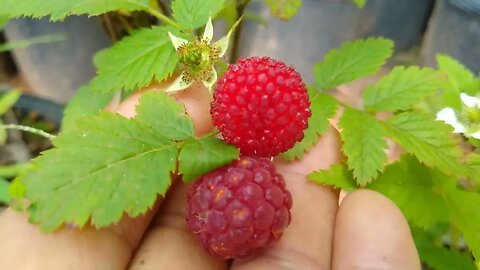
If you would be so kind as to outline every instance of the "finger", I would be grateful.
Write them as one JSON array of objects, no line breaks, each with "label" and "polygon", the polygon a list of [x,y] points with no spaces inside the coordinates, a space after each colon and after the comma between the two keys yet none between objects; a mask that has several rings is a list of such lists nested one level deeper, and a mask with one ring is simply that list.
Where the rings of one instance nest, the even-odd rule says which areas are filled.
[{"label": "finger", "polygon": [[261,269],[330,269],[334,224],[338,201],[338,194],[330,188],[317,185],[306,180],[305,175],[311,171],[329,167],[333,163],[339,161],[342,157],[339,151],[339,139],[337,133],[332,127],[311,151],[301,160],[289,164],[285,162],[278,161],[277,169],[284,176],[287,186],[290,190],[293,198],[292,217],[291,223],[278,243],[260,253],[257,257],[235,260],[232,269],[236,270]]},{"label": "finger", "polygon": [[[180,181],[178,181],[168,194],[167,198],[154,219],[150,228],[132,261],[129,269],[177,269],[181,270],[186,269],[206,269],[210,270],[223,269],[227,268],[226,262],[217,260],[209,256],[205,253],[195,237],[187,230],[184,219],[184,211],[186,207],[186,195],[188,186]],[[213,128],[209,111],[211,96],[206,88],[199,87],[194,94],[181,93],[176,97],[185,104],[187,112],[193,117],[196,123],[200,123],[203,126],[196,126],[197,131],[200,130],[202,134],[208,132]]]},{"label": "finger", "polygon": [[0,216],[0,257],[0,269],[109,269],[122,269],[128,263],[131,253],[140,237],[140,233],[152,216],[145,216],[134,219],[126,218],[121,225],[98,230],[88,226],[80,231],[64,228],[52,234],[45,234],[39,231],[38,226],[28,223],[26,213],[17,213],[8,208]]},{"label": "finger", "polygon": [[341,204],[338,212],[334,238],[333,265],[333,269],[390,269],[394,270],[413,269],[421,269],[419,258],[412,238],[408,224],[401,212],[394,203],[382,195],[373,191],[365,190],[358,190],[347,195]]},{"label": "finger", "polygon": [[[126,267],[151,220],[157,207],[161,202],[160,198],[155,207],[144,215],[136,218],[125,217],[116,225],[101,230],[97,230],[88,226],[81,230],[72,230],[63,228],[52,234],[41,234],[37,227],[28,223],[26,214],[14,212],[10,210],[5,211],[0,217],[0,237],[2,241],[0,245],[0,269],[118,269],[122,269]],[[191,96],[186,92],[179,97],[180,101],[185,102],[188,111],[196,108],[195,104],[199,102],[203,104],[208,101],[208,96],[202,97],[197,86],[192,86],[190,90]],[[135,113],[135,108],[141,93],[133,95],[120,105],[117,112],[127,117],[133,117]],[[211,122],[206,120],[205,116],[194,110],[193,118],[197,133],[201,133],[211,129]],[[28,253],[28,261],[22,258]],[[158,85],[155,90],[162,89]]]},{"label": "finger", "polygon": [[197,240],[191,232],[187,230],[185,222],[186,194],[189,186],[179,181],[168,195],[166,200],[154,219],[152,225],[142,243],[134,258],[130,267],[131,270],[138,269],[146,270],[153,269],[164,269],[181,270],[185,269],[214,270],[227,269],[227,265],[225,261],[221,261],[211,257],[205,252]]}]

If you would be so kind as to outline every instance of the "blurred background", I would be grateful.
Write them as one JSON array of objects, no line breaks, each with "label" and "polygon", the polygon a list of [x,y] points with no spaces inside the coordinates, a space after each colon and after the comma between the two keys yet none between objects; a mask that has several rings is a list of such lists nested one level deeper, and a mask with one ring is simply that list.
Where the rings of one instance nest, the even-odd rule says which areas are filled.
[{"label": "blurred background", "polygon": [[[230,61],[240,57],[267,55],[293,65],[302,75],[307,84],[313,82],[312,65],[323,58],[324,54],[333,48],[339,47],[345,41],[372,36],[383,36],[395,40],[395,54],[390,64],[434,66],[436,53],[447,54],[459,60],[477,74],[480,70],[480,50],[476,48],[480,41],[480,0],[368,0],[363,10],[356,7],[351,0],[304,0],[298,14],[289,21],[283,21],[273,17],[264,1],[252,0],[246,10],[244,22],[235,35],[237,41],[230,56]],[[0,33],[0,91],[14,88],[21,89],[20,98],[15,104],[12,112],[6,112],[3,121],[34,126],[49,131],[55,131],[61,122],[63,105],[67,103],[82,85],[86,84],[96,75],[92,59],[96,52],[113,44],[128,32],[124,25],[148,26],[156,23],[155,19],[144,13],[123,14],[119,13],[110,13],[93,18],[72,16],[61,22],[52,23],[46,18],[40,20],[28,19],[10,20]],[[3,165],[25,161],[47,147],[48,140],[30,144],[28,140],[22,140],[20,132],[9,131],[9,144],[2,146],[0,160]],[[216,30],[225,30],[228,20],[224,19],[228,9],[219,15]],[[167,15],[170,11],[168,1],[159,0],[159,5]],[[227,3],[237,3],[246,0],[227,0]],[[0,135],[0,141],[6,136]]]},{"label": "blurred background", "polygon": [[[350,0],[304,0],[298,14],[289,21],[281,21],[272,16],[264,1],[253,0],[248,7],[246,19],[241,31],[236,56],[241,57],[257,55],[267,55],[284,61],[294,66],[303,76],[305,81],[310,84],[313,80],[312,67],[315,62],[320,61],[326,52],[349,40],[371,36],[382,36],[394,39],[396,46],[395,64],[408,64],[435,65],[434,55],[438,53],[448,54],[459,60],[476,73],[480,70],[480,51],[476,47],[480,42],[480,0],[368,0],[366,6],[362,9],[357,8]],[[82,84],[86,84],[96,73],[91,59],[97,51],[109,46],[122,37],[122,29],[115,28],[115,21],[122,17],[113,15],[94,18],[80,17],[70,17],[59,23],[52,23],[45,19],[40,20],[26,19],[10,20],[0,35],[0,44],[6,41],[13,42],[47,35],[45,42],[0,53],[0,85],[7,89],[7,85],[19,87],[31,94],[42,97],[60,104],[66,103]],[[150,18],[138,15],[137,18],[128,18],[138,24],[149,25]]]}]

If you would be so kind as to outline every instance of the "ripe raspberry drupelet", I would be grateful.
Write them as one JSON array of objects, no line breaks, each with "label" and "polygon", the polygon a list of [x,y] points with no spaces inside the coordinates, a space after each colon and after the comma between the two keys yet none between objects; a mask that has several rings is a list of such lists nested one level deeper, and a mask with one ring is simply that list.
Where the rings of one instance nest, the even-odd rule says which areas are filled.
[{"label": "ripe raspberry drupelet", "polygon": [[303,132],[307,125],[308,119],[311,115],[310,104],[306,88],[299,75],[294,69],[279,61],[266,57],[253,57],[251,58],[241,59],[237,64],[231,65],[228,70],[218,82],[211,108],[212,119],[215,125],[221,132],[225,141],[239,148],[242,153],[266,157],[274,156],[291,148],[298,141],[302,140],[304,136]]},{"label": "ripe raspberry drupelet", "polygon": [[249,255],[263,247],[270,245],[279,239],[285,229],[289,224],[291,219],[290,210],[292,206],[292,198],[290,192],[286,189],[283,177],[275,171],[275,167],[269,159],[264,158],[242,157],[227,166],[223,167],[203,176],[194,183],[188,194],[187,199],[188,203],[186,217],[187,224],[190,230],[195,233],[208,253],[220,259],[235,258]]}]

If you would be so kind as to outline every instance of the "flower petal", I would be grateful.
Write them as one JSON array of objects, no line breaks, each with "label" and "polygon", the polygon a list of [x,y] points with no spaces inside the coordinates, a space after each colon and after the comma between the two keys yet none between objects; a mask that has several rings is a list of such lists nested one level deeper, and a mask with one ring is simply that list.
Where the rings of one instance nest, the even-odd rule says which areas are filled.
[{"label": "flower petal", "polygon": [[194,83],[193,82],[187,82],[185,79],[183,74],[182,74],[176,78],[165,90],[167,92],[173,92],[183,90],[187,88]]},{"label": "flower petal", "polygon": [[221,39],[214,43],[214,47],[215,46],[221,49],[220,50],[219,57],[223,57],[227,50],[228,49],[229,41],[231,34],[233,33],[240,22],[242,20],[243,16],[239,19],[238,19],[229,31],[227,35],[221,38]]},{"label": "flower petal", "polygon": [[468,136],[472,137],[476,139],[480,139],[480,131],[476,131],[476,132],[468,134]]},{"label": "flower petal", "polygon": [[182,38],[180,38],[174,35],[170,32],[168,32],[168,34],[174,47],[175,47],[175,50],[178,50],[178,48],[188,42],[188,41]]},{"label": "flower petal", "polygon": [[464,93],[461,93],[460,96],[461,99],[464,104],[468,107],[479,107],[480,109],[480,98],[468,95]]},{"label": "flower petal", "polygon": [[205,29],[203,35],[203,39],[207,41],[207,42],[209,45],[213,37],[213,26],[212,21],[210,16],[205,27]]},{"label": "flower petal", "polygon": [[436,116],[436,120],[438,120],[442,121],[446,123],[454,128],[454,133],[464,133],[466,130],[465,126],[461,123],[459,122],[455,112],[452,108],[446,107],[448,108],[444,108],[438,112],[437,112]]},{"label": "flower petal", "polygon": [[212,66],[211,70],[212,74],[208,80],[203,80],[202,82],[209,90],[211,93],[210,89],[211,90],[215,82],[217,81],[218,77],[217,73],[214,67]]}]

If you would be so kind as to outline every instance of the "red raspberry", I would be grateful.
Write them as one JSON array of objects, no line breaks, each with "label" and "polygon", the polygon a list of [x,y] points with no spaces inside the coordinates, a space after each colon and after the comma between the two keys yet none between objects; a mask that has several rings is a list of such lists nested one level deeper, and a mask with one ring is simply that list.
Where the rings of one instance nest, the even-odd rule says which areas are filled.
[{"label": "red raspberry", "polygon": [[291,218],[290,210],[292,206],[292,198],[290,192],[286,189],[283,177],[275,171],[275,167],[269,159],[264,158],[242,157],[229,165],[216,170],[198,179],[190,189],[187,199],[188,203],[186,215],[186,221],[190,230],[195,233],[208,253],[221,259],[236,258],[251,254],[263,247],[270,245],[279,239],[285,229],[289,225]]},{"label": "red raspberry", "polygon": [[288,150],[298,141],[303,139],[303,131],[307,126],[307,121],[311,114],[310,105],[306,88],[299,74],[292,68],[283,63],[267,57],[253,57],[240,60],[237,64],[231,65],[226,73],[218,82],[211,108],[211,112],[214,124],[221,132],[226,142],[236,146],[244,154],[269,157]]}]

